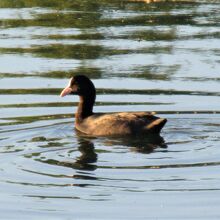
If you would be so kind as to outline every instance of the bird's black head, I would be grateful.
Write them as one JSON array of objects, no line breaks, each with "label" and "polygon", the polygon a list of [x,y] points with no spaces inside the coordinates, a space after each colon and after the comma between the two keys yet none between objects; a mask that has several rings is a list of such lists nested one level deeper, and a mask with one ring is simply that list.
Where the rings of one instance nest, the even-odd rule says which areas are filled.
[{"label": "bird's black head", "polygon": [[87,76],[83,75],[77,75],[73,77],[72,77],[69,82],[66,88],[63,89],[60,95],[62,97],[63,97],[69,94],[74,94],[85,97],[91,97],[91,98],[96,96],[96,92],[94,84],[92,82]]}]

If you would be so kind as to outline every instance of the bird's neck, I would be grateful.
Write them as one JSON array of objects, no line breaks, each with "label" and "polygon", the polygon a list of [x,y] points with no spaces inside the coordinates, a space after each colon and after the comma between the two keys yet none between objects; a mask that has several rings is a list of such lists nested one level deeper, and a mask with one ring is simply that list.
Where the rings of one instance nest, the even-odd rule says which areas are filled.
[{"label": "bird's neck", "polygon": [[75,115],[76,119],[76,122],[79,123],[84,119],[92,115],[93,113],[93,107],[95,100],[95,98],[93,98],[89,97],[89,98],[82,96],[80,96],[80,100],[79,102],[77,111]]}]

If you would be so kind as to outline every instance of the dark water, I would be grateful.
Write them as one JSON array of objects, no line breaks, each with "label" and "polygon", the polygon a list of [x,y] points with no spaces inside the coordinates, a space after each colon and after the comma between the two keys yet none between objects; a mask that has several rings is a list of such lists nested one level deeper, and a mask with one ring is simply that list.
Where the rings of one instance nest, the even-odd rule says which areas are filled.
[{"label": "dark water", "polygon": [[[125,0],[121,1],[102,0],[98,1],[78,0],[71,1],[51,0],[44,1],[36,0],[0,0],[0,191],[0,219],[220,219],[220,106],[219,102],[220,88],[220,1],[184,1],[148,3]],[[157,111],[159,116],[169,118],[160,138],[155,137],[138,140],[127,138],[93,138],[80,136],[74,129],[74,118],[78,97],[68,97],[61,99],[59,93],[73,74],[88,74],[96,84],[98,96],[95,112],[136,111]]]}]

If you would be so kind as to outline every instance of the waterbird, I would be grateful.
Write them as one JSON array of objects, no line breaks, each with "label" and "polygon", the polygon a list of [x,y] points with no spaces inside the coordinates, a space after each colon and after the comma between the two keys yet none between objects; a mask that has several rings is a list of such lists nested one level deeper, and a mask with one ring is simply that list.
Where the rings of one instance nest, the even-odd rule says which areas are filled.
[{"label": "waterbird", "polygon": [[68,85],[64,88],[60,94],[61,97],[63,97],[70,94],[79,96],[78,108],[75,114],[75,128],[84,134],[94,136],[135,136],[151,134],[159,134],[161,130],[168,120],[164,118],[157,117],[154,112],[128,112],[106,113],[93,113],[93,107],[95,103],[96,95],[96,91],[95,87],[93,83],[87,76],[83,75],[74,75],[69,81]]}]

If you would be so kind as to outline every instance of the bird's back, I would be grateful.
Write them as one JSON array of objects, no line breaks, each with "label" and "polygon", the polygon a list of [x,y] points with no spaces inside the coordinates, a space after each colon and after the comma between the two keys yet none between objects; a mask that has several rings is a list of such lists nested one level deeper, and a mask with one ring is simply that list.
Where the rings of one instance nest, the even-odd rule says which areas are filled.
[{"label": "bird's back", "polygon": [[126,135],[135,135],[149,133],[155,133],[159,134],[161,129],[166,124],[166,119],[156,117],[153,113],[141,112],[123,112],[121,113],[97,113],[90,116],[86,118],[81,122],[75,124],[76,129],[86,134],[97,136],[101,136]]}]

